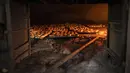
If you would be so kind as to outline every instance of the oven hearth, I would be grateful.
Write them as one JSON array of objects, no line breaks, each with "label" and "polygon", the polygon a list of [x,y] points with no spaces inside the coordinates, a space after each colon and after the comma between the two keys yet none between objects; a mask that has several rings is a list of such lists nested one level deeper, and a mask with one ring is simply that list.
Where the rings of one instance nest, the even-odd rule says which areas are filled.
[{"label": "oven hearth", "polygon": [[[26,63],[29,63],[29,65],[34,65],[39,67],[39,71],[36,71],[40,73],[46,72],[44,73],[51,73],[51,71],[49,71],[53,66],[57,68],[56,71],[57,72],[61,70],[61,72],[60,73],[64,72],[64,70],[71,68],[72,68],[77,65],[80,64],[85,61],[89,61],[99,52],[100,52],[104,51],[103,44],[104,46],[104,42],[106,39],[107,32],[106,25],[100,24],[101,25],[90,24],[92,25],[86,24],[87,25],[77,24],[72,24],[66,23],[68,24],[61,24],[39,25],[32,26],[30,32],[31,35],[30,36],[33,44],[32,45],[32,57],[24,59],[23,62],[23,63],[18,64],[18,70],[24,69],[26,65]],[[28,69],[28,72],[35,73],[33,66]],[[75,52],[80,49],[83,49],[78,52],[76,54]],[[88,45],[87,43],[90,43],[90,42],[93,43]],[[54,70],[55,72],[55,69],[52,69],[52,71]],[[20,67],[23,65],[23,68]],[[69,73],[70,70],[68,70],[68,73]],[[86,46],[83,48],[81,47]],[[58,68],[59,66],[60,68],[60,69]],[[94,41],[92,40],[95,39]],[[87,44],[87,47],[86,45]],[[61,63],[62,62],[64,63]],[[73,72],[73,69],[72,70]],[[39,72],[40,71],[42,72]]]}]

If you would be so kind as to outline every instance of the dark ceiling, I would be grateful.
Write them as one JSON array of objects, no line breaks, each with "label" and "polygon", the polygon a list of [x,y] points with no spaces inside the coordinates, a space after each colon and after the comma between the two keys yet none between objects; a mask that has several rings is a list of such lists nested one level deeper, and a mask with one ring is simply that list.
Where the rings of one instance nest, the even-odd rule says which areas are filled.
[{"label": "dark ceiling", "polygon": [[47,24],[56,23],[64,23],[68,22],[81,23],[107,23],[108,21],[108,5],[106,4],[83,4],[81,5],[77,4],[73,5],[59,4],[43,4],[45,5],[41,4],[31,4],[31,8],[30,12],[31,16],[31,24],[45,24],[49,23]]},{"label": "dark ceiling", "polygon": [[108,3],[108,0],[14,0],[17,1],[25,3],[41,3],[54,4],[87,4],[85,3],[89,4],[102,3]]}]

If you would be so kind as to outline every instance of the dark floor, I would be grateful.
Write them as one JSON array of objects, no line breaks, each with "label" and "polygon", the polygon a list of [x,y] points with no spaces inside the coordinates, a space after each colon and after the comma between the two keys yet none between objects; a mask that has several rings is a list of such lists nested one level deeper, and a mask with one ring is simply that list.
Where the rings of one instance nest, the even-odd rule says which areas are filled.
[{"label": "dark floor", "polygon": [[79,64],[75,66],[70,68],[67,73],[116,73],[106,60],[105,57],[105,51],[103,52],[101,52],[96,55],[89,61],[84,61]]},{"label": "dark floor", "polygon": [[[49,64],[51,67],[51,64],[55,64],[56,61],[60,60],[60,59],[65,57],[66,55],[62,54],[64,53],[54,52],[55,48],[50,45],[51,44],[55,43],[55,41],[53,40],[41,40],[40,42],[33,46],[35,47],[31,49],[35,50],[34,51],[34,54],[33,52],[32,57],[29,57],[24,60],[19,64],[18,65],[17,69],[16,67],[16,72],[14,73],[46,73],[46,71],[49,67]],[[52,70],[53,73],[120,73],[114,70],[116,69],[114,68],[113,67],[109,62],[107,58],[107,54],[106,50],[103,51],[101,51],[95,54],[94,55],[92,58],[88,58],[91,60],[87,60],[85,59],[79,63],[75,64],[73,64],[70,66],[64,69],[62,69]],[[77,60],[72,61],[74,62]],[[89,57],[91,55],[90,53]],[[90,49],[92,48],[91,46]],[[40,52],[37,52],[38,51]]]}]

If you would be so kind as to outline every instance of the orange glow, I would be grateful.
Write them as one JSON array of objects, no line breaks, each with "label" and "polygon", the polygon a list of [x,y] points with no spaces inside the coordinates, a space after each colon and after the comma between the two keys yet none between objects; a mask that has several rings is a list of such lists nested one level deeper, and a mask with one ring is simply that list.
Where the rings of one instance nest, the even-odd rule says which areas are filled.
[{"label": "orange glow", "polygon": [[104,31],[100,31],[99,34],[100,35],[104,35],[106,33]]},{"label": "orange glow", "polygon": [[108,4],[96,4],[90,8],[86,15],[86,19],[89,20],[91,20],[95,22],[96,23],[104,22],[104,23],[108,22]]},{"label": "orange glow", "polygon": [[[41,39],[47,35],[45,34],[47,34],[51,31],[52,31],[54,32],[48,35],[51,37],[61,37],[66,36],[64,37],[72,36],[84,38],[87,37],[94,37],[99,36],[103,38],[106,38],[107,34],[107,31],[106,26],[102,25],[103,24],[97,25],[88,25],[88,27],[80,24],[76,25],[78,24],[64,24],[66,25],[62,24],[57,24],[53,25],[50,25],[46,26],[48,25],[44,26],[46,25],[34,26],[30,29],[30,37],[33,38],[37,38]],[[84,33],[83,35],[81,34]]]},{"label": "orange glow", "polygon": [[98,36],[99,36],[103,38],[104,37],[105,39],[107,35],[107,31],[105,30],[100,31],[98,32]]}]

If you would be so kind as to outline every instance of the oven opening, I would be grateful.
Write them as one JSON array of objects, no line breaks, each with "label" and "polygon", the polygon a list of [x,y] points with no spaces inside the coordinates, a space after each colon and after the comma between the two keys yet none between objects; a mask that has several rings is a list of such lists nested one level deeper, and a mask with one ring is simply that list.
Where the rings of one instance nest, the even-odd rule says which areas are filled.
[{"label": "oven opening", "polygon": [[129,41],[129,13],[128,0],[118,1],[113,1],[108,6],[108,3],[102,3],[106,0],[101,0],[99,4],[98,0],[41,0],[0,0],[0,73],[125,73],[125,72],[129,73],[129,46],[130,48]]},{"label": "oven opening", "polygon": [[[105,73],[109,72],[111,73],[115,71],[111,68],[116,68],[116,65],[112,64],[111,63],[111,58],[107,53],[106,51],[108,30],[107,18],[108,14],[107,7],[108,9],[107,4],[99,4],[95,5],[93,4],[89,4],[91,5],[76,6],[77,5],[67,6],[62,6],[61,4],[61,9],[57,7],[59,6],[53,5],[54,9],[49,8],[53,6],[46,5],[40,6],[42,5],[37,6],[33,6],[35,11],[35,12],[31,14],[35,14],[31,16],[32,22],[37,20],[37,23],[35,23],[31,24],[30,30],[31,50],[31,56],[24,59],[19,63],[16,66],[18,73],[20,71],[24,73],[24,71],[31,73],[83,73],[84,70],[84,73],[95,73],[104,71]],[[44,10],[46,10],[46,11],[38,11],[38,7],[43,7]],[[78,9],[83,8],[80,10],[84,12],[82,12],[81,13]],[[93,22],[89,22],[88,20],[91,20],[92,18]],[[84,11],[84,9],[88,9],[89,10]],[[102,12],[103,12],[103,13],[98,12],[98,10]],[[101,15],[99,15],[95,13],[99,13]],[[104,12],[103,11],[102,9],[104,9]],[[38,12],[37,14],[34,13]],[[47,11],[46,8],[48,9]]]},{"label": "oven opening", "polygon": [[[61,71],[65,71],[64,70],[71,73],[74,69],[70,69],[69,71],[69,68],[74,68],[76,65],[78,68],[78,63],[79,65],[86,64],[90,61],[90,64],[94,62],[97,62],[94,58],[101,58],[105,51],[105,48],[107,36],[107,24],[82,24],[70,23],[66,23],[64,24],[52,24],[36,25],[32,26],[30,30],[30,35],[32,47],[32,57],[35,57],[37,61],[38,60],[40,64],[43,64],[46,70],[44,71],[48,73],[48,70],[52,68],[58,68],[58,72],[61,68]],[[99,65],[99,67],[102,66],[98,62]],[[93,68],[97,67],[95,66],[96,67],[91,67]],[[89,66],[88,68],[90,68]]]},{"label": "oven opening", "polygon": [[[37,51],[36,50],[36,48],[40,48],[38,49],[37,50],[38,51],[43,50],[47,48],[43,48],[48,45],[49,47],[50,45],[50,49],[48,48],[48,50],[53,49],[51,51],[55,50],[55,51],[59,53],[61,52],[62,54],[66,52],[67,50],[68,54],[70,54],[75,51],[79,48],[79,49],[82,48],[81,50],[85,50],[83,49],[93,44],[96,44],[94,45],[95,47],[95,51],[102,51],[104,50],[103,47],[106,43],[107,35],[107,24],[80,24],[71,23],[67,23],[63,24],[52,24],[36,25],[32,26],[30,30],[30,35],[32,47],[32,53]],[[79,50],[78,54],[80,52]]]},{"label": "oven opening", "polygon": [[[88,72],[94,69],[103,68],[104,65],[99,62],[98,61],[98,60],[106,58],[106,57],[102,55],[105,55],[105,47],[107,39],[107,24],[82,24],[71,23],[67,23],[63,24],[51,24],[35,25],[31,26],[30,32],[31,46],[31,53],[32,53],[31,57],[29,57],[25,58],[22,62],[17,65],[18,66],[17,68],[23,67],[23,71],[25,68],[26,62],[30,67],[31,65],[31,69],[28,69],[26,70],[32,73],[33,73],[33,71],[32,69],[37,72],[54,73],[53,71],[55,71],[55,73],[62,73],[66,72],[68,73],[72,73],[76,70],[79,71],[83,71],[84,68],[87,73]],[[83,67],[83,68],[79,68],[79,67]],[[90,66],[91,65],[93,66]],[[89,69],[86,69],[87,68]]]}]

